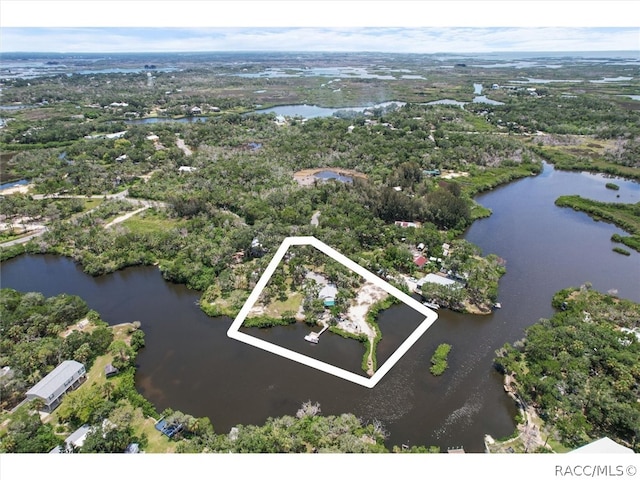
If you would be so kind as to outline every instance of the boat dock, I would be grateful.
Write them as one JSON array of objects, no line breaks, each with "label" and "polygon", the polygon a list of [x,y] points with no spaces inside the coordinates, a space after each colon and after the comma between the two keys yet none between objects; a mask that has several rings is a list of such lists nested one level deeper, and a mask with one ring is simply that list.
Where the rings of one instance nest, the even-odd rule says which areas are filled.
[{"label": "boat dock", "polygon": [[321,334],[325,332],[325,331],[330,327],[326,324],[320,332],[312,332],[304,337],[305,340],[311,343],[317,344],[319,342],[319,338]]}]

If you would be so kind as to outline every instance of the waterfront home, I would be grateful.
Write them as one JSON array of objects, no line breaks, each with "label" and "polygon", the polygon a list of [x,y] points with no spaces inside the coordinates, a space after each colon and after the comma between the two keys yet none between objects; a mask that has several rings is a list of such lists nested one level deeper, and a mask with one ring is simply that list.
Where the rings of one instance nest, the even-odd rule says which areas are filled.
[{"label": "waterfront home", "polygon": [[52,412],[61,402],[63,396],[70,390],[77,388],[86,378],[86,370],[83,364],[73,360],[65,360],[35,385],[26,392],[27,400],[33,400],[40,399],[44,404],[43,409],[48,412]]}]

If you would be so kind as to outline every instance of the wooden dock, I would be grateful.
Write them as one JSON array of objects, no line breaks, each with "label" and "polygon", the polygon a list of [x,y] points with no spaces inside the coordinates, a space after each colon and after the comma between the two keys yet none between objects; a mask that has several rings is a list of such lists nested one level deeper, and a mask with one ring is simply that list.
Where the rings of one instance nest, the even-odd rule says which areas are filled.
[{"label": "wooden dock", "polygon": [[311,343],[317,344],[319,342],[319,338],[321,334],[325,332],[325,331],[330,327],[326,324],[320,332],[312,332],[304,337],[305,340]]}]

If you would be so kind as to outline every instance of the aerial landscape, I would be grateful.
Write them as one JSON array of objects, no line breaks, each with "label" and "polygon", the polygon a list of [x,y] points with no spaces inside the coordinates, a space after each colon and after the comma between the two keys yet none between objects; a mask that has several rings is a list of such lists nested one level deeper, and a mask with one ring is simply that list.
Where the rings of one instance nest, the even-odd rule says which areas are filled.
[{"label": "aerial landscape", "polygon": [[[287,50],[163,51],[50,51],[3,48],[0,57],[0,453],[515,453],[563,453],[610,441],[620,451],[640,453],[640,51],[631,49],[430,53],[296,49],[293,43]],[[355,263],[357,268],[308,244],[292,245],[270,265],[286,238],[315,238]],[[359,384],[291,359],[303,357],[362,379]],[[228,334],[237,317],[239,333],[274,349],[257,348]]]}]

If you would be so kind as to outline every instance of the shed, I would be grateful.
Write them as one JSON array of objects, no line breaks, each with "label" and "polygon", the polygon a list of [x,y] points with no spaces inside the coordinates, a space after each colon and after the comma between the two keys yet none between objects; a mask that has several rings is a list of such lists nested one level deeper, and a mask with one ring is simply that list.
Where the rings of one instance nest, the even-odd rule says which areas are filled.
[{"label": "shed", "polygon": [[111,364],[109,364],[105,366],[104,371],[106,377],[108,378],[117,375],[120,371]]}]

